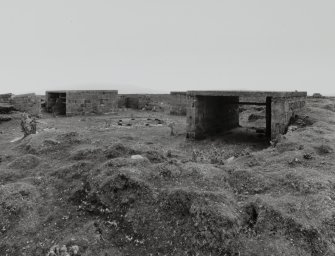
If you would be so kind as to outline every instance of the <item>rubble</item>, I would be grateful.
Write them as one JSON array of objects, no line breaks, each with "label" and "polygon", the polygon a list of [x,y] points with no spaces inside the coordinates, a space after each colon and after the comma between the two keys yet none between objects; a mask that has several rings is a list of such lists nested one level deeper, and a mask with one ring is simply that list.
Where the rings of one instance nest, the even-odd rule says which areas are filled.
[{"label": "rubble", "polygon": [[25,137],[32,134],[36,134],[36,127],[37,123],[35,118],[33,117],[32,117],[26,113],[23,113],[21,117],[21,124],[22,132],[24,133],[24,137]]}]

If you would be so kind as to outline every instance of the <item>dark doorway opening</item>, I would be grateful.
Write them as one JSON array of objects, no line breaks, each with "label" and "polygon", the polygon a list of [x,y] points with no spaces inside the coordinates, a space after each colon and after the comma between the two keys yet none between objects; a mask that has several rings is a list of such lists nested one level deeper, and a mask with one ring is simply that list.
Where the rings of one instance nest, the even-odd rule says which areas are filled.
[{"label": "dark doorway opening", "polygon": [[47,95],[47,111],[54,114],[55,115],[66,115],[66,93],[50,92]]},{"label": "dark doorway opening", "polygon": [[246,98],[235,96],[197,96],[196,107],[195,105],[196,111],[194,127],[195,133],[198,139],[209,137],[220,140],[220,138],[227,142],[236,143],[257,143],[268,145],[271,138],[271,97],[253,98]]}]

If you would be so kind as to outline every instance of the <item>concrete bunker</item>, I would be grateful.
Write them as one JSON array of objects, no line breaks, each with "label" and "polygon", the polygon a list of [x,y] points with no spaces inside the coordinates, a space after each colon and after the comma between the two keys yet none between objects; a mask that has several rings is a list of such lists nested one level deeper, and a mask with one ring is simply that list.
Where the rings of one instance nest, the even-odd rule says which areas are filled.
[{"label": "concrete bunker", "polygon": [[46,111],[59,115],[74,116],[72,115],[100,114],[113,112],[117,112],[118,106],[117,107],[118,101],[117,97],[118,91],[116,90],[69,90],[65,91],[46,91]]},{"label": "concrete bunker", "polygon": [[188,100],[187,115],[187,138],[200,139],[230,130],[239,126],[239,105],[254,105],[265,106],[265,134],[268,140],[274,140],[278,135],[286,132],[290,121],[295,112],[305,106],[307,92],[276,92],[254,91],[187,91]]}]

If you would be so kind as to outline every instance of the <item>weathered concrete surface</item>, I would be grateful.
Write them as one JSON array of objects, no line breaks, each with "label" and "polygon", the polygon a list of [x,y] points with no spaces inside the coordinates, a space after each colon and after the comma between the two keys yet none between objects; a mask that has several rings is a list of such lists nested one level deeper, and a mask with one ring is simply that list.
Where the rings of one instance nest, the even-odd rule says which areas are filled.
[{"label": "weathered concrete surface", "polygon": [[238,113],[239,109],[237,104],[233,104],[238,102],[238,97],[217,97],[199,96],[197,97],[193,97],[189,99],[191,101],[187,110],[187,137],[190,138],[200,139],[205,137],[209,135],[213,135],[222,131],[228,130],[238,126],[239,124],[239,118]]},{"label": "weathered concrete surface", "polygon": [[146,107],[151,103],[151,99],[149,95],[141,94],[124,94],[118,96],[118,107],[121,108],[141,109],[145,108]]},{"label": "weathered concrete surface", "polygon": [[126,108],[144,110],[162,112],[168,111],[170,110],[171,102],[171,95],[169,94],[119,94],[118,97],[118,107],[121,109]]},{"label": "weathered concrete surface", "polygon": [[[275,92],[253,91],[188,91],[186,94],[188,99],[187,116],[187,137],[197,139],[203,138],[207,136],[225,131],[233,128],[239,126],[239,115],[238,106],[242,104],[266,105],[266,136],[271,140],[276,139],[278,135],[286,132],[291,118],[297,110],[302,109],[305,105],[307,92]],[[245,102],[240,100],[250,99]],[[251,99],[256,99],[253,103]]]},{"label": "weathered concrete surface", "polygon": [[65,113],[67,116],[80,115],[91,114],[89,113],[99,114],[113,112],[117,112],[118,107],[117,102],[118,90],[69,90],[65,91],[46,91],[46,106],[49,111],[53,111],[54,110],[64,112],[63,108],[65,107]]},{"label": "weathered concrete surface", "polygon": [[186,115],[187,109],[187,97],[186,92],[176,91],[172,91],[170,92],[171,98],[171,103],[170,101],[171,106],[170,113],[172,115]]},{"label": "weathered concrete surface", "polygon": [[289,123],[291,119],[294,115],[296,111],[305,107],[306,101],[306,97],[289,97],[281,98],[277,97],[277,98],[273,97],[271,101],[271,139],[275,139],[279,134],[283,134],[287,132],[287,130]]},{"label": "weathered concrete surface", "polygon": [[13,94],[9,93],[5,94],[0,94],[0,103],[6,103],[10,104],[11,102],[11,101]]},{"label": "weathered concrete surface", "polygon": [[31,94],[16,95],[12,96],[11,103],[14,107],[15,109],[19,111],[28,113],[35,116],[40,115],[41,111],[41,100],[39,96],[38,96],[34,93],[29,93]]}]

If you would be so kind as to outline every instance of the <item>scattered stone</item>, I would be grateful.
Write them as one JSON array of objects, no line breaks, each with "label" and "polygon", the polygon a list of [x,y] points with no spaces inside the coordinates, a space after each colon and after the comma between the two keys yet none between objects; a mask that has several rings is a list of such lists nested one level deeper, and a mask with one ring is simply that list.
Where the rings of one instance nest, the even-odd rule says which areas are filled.
[{"label": "scattered stone", "polygon": [[145,153],[145,156],[151,161],[149,162],[156,163],[160,163],[165,161],[166,159],[164,155],[160,152],[155,150],[150,150]]},{"label": "scattered stone", "polygon": [[140,159],[144,159],[144,157],[140,155],[133,155],[132,154],[131,159],[139,160]]},{"label": "scattered stone", "polygon": [[48,256],[73,256],[80,255],[79,252],[79,246],[75,245],[73,245],[68,248],[66,247],[68,246],[64,245],[61,248],[59,245],[55,245],[51,247],[47,255]]},{"label": "scattered stone", "polygon": [[288,127],[288,132],[292,132],[298,129],[298,126],[292,126],[294,125]]},{"label": "scattered stone", "polygon": [[235,158],[234,156],[231,157],[226,160],[227,163],[231,163]]},{"label": "scattered stone", "polygon": [[164,121],[157,118],[155,118],[155,120],[157,123],[158,124],[163,124],[164,122]]},{"label": "scattered stone", "polygon": [[128,155],[132,155],[136,154],[135,150],[121,143],[117,143],[110,146],[106,149],[104,151],[104,155],[109,159],[123,156]]},{"label": "scattered stone", "polygon": [[35,118],[33,117],[32,117],[26,113],[23,113],[21,117],[21,124],[22,132],[24,133],[24,137],[25,137],[31,134],[36,134],[36,125],[37,123]]},{"label": "scattered stone", "polygon": [[12,143],[20,140],[24,138],[24,136],[22,137],[17,137],[10,141]]},{"label": "scattered stone", "polygon": [[302,162],[297,158],[292,159],[290,162],[289,160],[289,165],[292,165],[293,166],[297,164],[300,164]]},{"label": "scattered stone", "polygon": [[303,158],[308,160],[313,158],[313,156],[311,154],[307,153],[303,155]]}]

